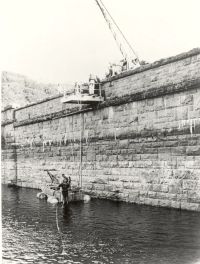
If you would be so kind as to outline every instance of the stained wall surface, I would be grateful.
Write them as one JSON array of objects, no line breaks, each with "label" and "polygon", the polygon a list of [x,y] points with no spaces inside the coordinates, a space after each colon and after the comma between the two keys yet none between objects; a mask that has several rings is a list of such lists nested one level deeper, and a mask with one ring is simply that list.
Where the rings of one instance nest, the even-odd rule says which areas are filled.
[{"label": "stained wall surface", "polygon": [[[27,117],[27,107],[15,110],[13,123],[15,146],[5,144],[4,155],[11,149],[16,153],[15,159],[18,184],[25,187],[39,188],[49,180],[44,169],[55,169],[59,178],[62,173],[72,177],[72,185],[82,184],[83,189],[93,196],[97,197],[158,206],[163,206],[200,211],[200,60],[200,50],[196,49],[189,52],[148,65],[132,71],[123,73],[103,82],[103,88],[105,92],[106,101],[94,109],[81,108],[77,110],[77,106],[67,108],[58,102],[58,98],[53,98],[48,104],[53,106],[49,112],[43,112],[34,106],[34,118]],[[10,168],[8,163],[4,168],[8,175]],[[7,182],[11,179],[4,173],[4,181]],[[40,109],[43,105],[40,101]],[[28,106],[30,112],[32,106]],[[7,160],[3,157],[3,163]]]}]

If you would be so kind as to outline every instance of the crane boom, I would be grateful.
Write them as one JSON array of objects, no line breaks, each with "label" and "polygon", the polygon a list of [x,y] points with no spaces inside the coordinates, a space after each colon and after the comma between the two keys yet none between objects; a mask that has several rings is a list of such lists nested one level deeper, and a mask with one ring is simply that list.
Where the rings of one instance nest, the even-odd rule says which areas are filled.
[{"label": "crane boom", "polygon": [[135,64],[140,65],[139,59],[137,55],[119,27],[107,9],[101,0],[95,0],[100,10],[103,15],[104,19],[105,19],[112,34],[121,53],[124,59],[130,59],[135,61]]}]

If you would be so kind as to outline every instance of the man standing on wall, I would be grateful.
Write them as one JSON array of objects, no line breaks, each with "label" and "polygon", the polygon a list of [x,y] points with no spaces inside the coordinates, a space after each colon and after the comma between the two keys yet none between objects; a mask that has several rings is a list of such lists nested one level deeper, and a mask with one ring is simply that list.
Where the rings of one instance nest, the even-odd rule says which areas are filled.
[{"label": "man standing on wall", "polygon": [[67,204],[68,204],[68,190],[69,190],[71,186],[70,187],[71,183],[71,179],[69,176],[69,180],[64,174],[62,174],[63,180],[61,184],[59,184],[58,188],[60,188],[61,186],[62,190],[63,204],[63,206]]}]

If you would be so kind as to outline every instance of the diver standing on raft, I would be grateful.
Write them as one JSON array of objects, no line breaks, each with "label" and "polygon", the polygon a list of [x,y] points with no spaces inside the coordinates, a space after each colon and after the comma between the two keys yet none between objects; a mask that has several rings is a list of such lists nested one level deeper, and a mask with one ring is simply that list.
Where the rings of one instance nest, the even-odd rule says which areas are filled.
[{"label": "diver standing on raft", "polygon": [[63,202],[63,206],[66,204],[68,204],[68,190],[69,190],[71,186],[70,187],[71,183],[71,179],[69,176],[69,180],[64,174],[62,174],[63,180],[61,184],[59,184],[58,188],[60,188],[61,186],[62,190]]}]

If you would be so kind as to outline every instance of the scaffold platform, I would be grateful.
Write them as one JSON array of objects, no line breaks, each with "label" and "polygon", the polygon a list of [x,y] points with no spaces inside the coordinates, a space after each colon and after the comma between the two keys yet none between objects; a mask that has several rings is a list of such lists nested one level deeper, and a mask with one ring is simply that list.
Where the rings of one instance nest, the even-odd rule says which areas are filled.
[{"label": "scaffold platform", "polygon": [[92,95],[86,94],[73,94],[69,95],[64,95],[62,99],[61,100],[62,103],[66,103],[77,104],[81,103],[82,104],[87,104],[103,102],[104,100],[105,99],[101,96]]}]

